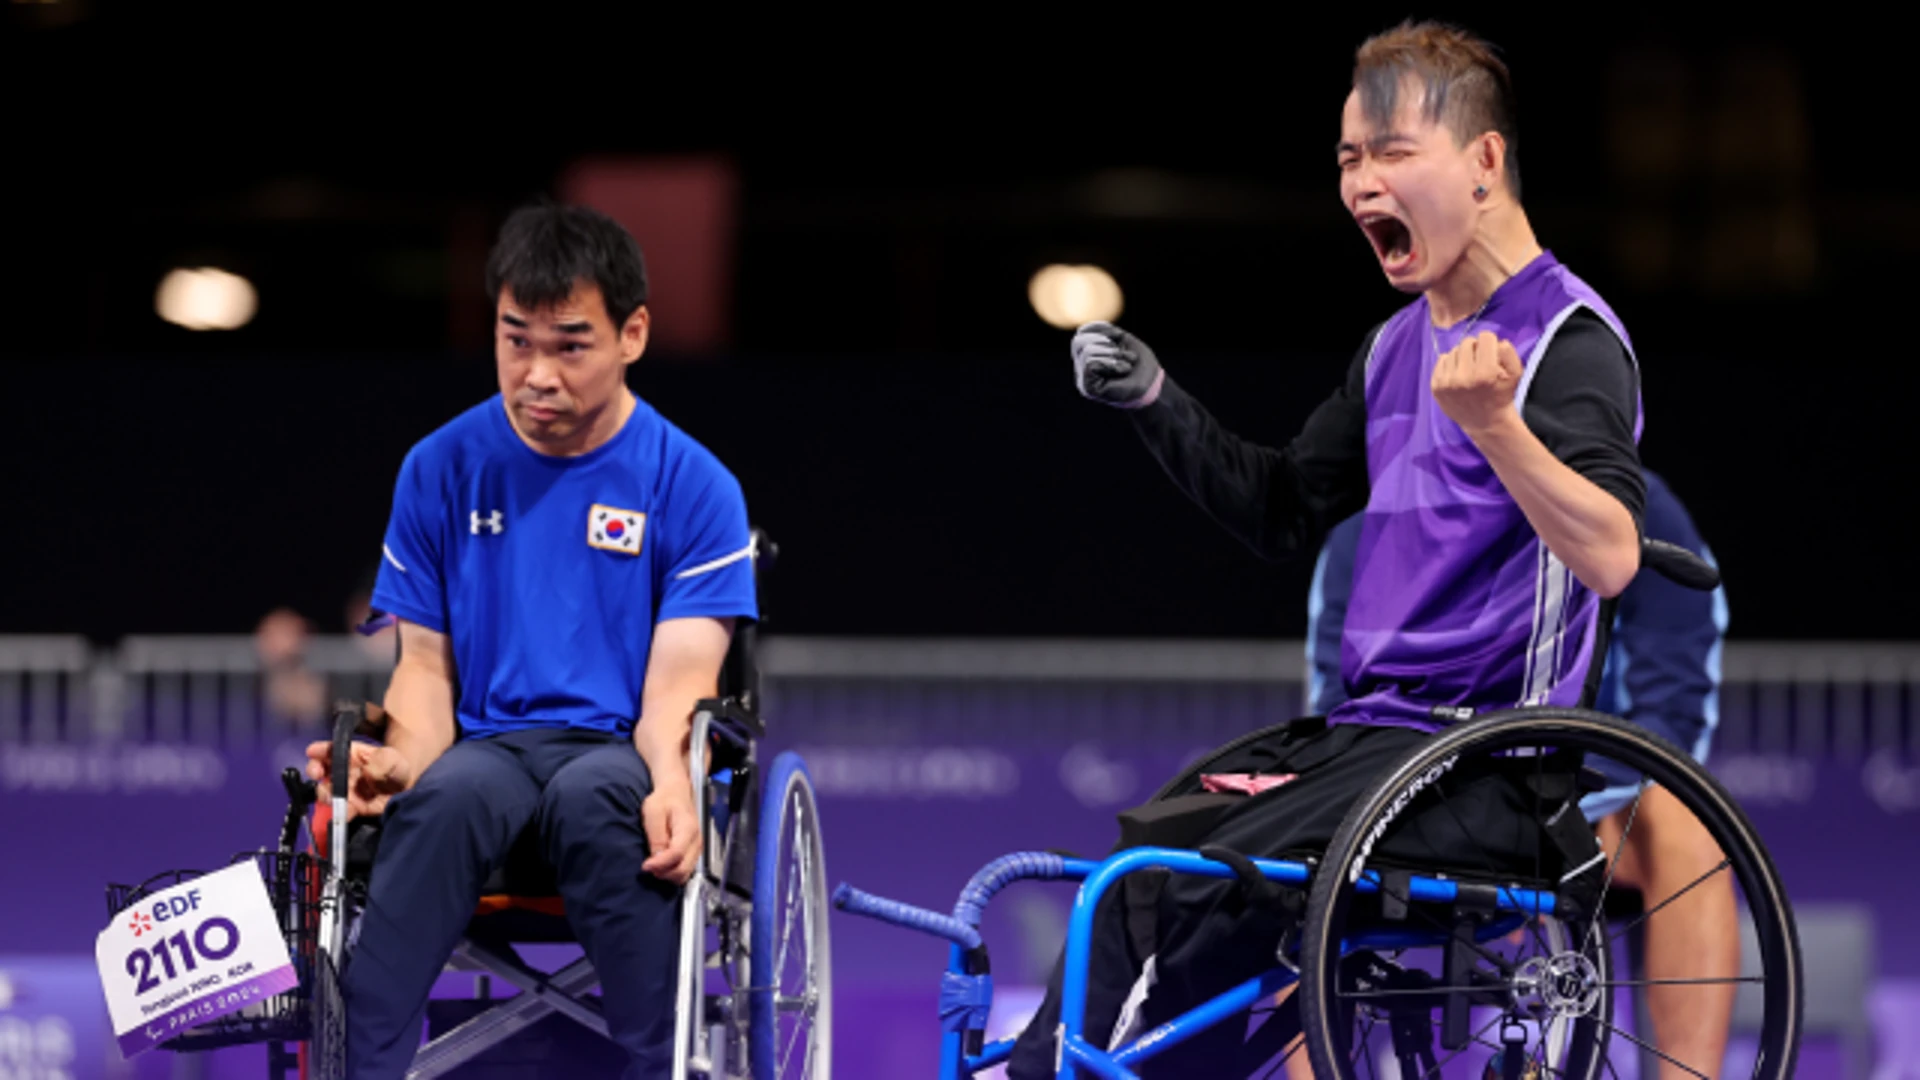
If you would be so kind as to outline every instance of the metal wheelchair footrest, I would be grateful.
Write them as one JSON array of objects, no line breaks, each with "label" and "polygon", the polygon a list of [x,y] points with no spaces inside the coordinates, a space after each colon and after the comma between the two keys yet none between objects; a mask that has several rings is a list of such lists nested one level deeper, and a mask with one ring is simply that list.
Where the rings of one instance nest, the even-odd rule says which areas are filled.
[{"label": "metal wheelchair footrest", "polygon": [[550,975],[471,942],[462,942],[452,957],[458,966],[497,975],[523,992],[469,1019],[420,1048],[407,1075],[409,1080],[426,1080],[442,1076],[556,1011],[605,1037],[609,1031],[600,1010],[575,996],[598,984],[598,977],[585,957]]}]

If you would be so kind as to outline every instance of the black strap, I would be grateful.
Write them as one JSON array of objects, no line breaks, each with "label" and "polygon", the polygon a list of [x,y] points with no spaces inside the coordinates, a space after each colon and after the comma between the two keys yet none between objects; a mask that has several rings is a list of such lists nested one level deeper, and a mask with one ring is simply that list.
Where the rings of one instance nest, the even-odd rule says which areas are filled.
[{"label": "black strap", "polygon": [[1275,906],[1287,913],[1291,921],[1297,921],[1304,911],[1305,901],[1303,891],[1266,878],[1247,856],[1218,844],[1199,847],[1199,853],[1202,857],[1226,864],[1233,869],[1249,907]]},{"label": "black strap", "polygon": [[1171,873],[1164,869],[1152,869],[1130,875],[1120,882],[1126,929],[1135,960],[1141,966],[1158,951],[1158,904],[1162,890]]},{"label": "black strap", "polygon": [[1547,813],[1540,825],[1562,857],[1562,874],[1580,873],[1562,882],[1558,891],[1563,897],[1575,900],[1585,909],[1598,897],[1599,880],[1592,867],[1585,867],[1600,851],[1597,841],[1579,806],[1583,786],[1577,765],[1574,770],[1532,773],[1527,776],[1526,783],[1540,799]]}]

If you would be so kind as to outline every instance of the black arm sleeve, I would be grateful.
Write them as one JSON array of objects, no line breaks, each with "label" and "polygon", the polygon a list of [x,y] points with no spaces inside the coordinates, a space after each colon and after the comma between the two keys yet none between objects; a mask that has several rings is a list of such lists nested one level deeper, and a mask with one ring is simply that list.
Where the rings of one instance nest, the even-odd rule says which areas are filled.
[{"label": "black arm sleeve", "polygon": [[1521,411],[1526,425],[1560,461],[1623,503],[1644,535],[1646,488],[1632,431],[1639,406],[1637,369],[1618,336],[1594,313],[1583,308],[1566,319],[1541,359]]},{"label": "black arm sleeve", "polygon": [[1362,345],[1342,386],[1313,411],[1298,436],[1281,451],[1253,444],[1224,429],[1203,407],[1168,378],[1156,403],[1131,414],[1142,439],[1176,485],[1211,517],[1263,557],[1276,560],[1316,552],[1327,531],[1365,506],[1369,489],[1366,459],[1365,370],[1377,326]]}]

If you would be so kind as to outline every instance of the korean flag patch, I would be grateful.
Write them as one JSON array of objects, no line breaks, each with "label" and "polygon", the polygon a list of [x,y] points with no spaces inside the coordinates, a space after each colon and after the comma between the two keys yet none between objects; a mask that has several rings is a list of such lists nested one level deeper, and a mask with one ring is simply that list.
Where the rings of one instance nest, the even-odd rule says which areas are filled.
[{"label": "korean flag patch", "polygon": [[646,514],[597,504],[590,507],[587,543],[591,547],[631,555],[640,555]]}]

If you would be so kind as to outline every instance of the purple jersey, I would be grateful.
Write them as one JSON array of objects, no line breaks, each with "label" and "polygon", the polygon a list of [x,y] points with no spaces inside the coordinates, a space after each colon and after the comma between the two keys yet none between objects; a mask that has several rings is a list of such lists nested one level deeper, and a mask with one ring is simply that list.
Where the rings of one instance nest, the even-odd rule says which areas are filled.
[{"label": "purple jersey", "polygon": [[[1599,601],[1542,543],[1481,452],[1440,408],[1429,390],[1436,359],[1467,335],[1489,331],[1513,345],[1525,364],[1515,403],[1522,407],[1538,366],[1565,320],[1583,306],[1601,317],[1632,356],[1632,345],[1615,314],[1591,288],[1545,252],[1497,289],[1480,315],[1443,331],[1433,328],[1424,296],[1395,314],[1376,335],[1366,368],[1367,466],[1371,489],[1355,557],[1353,587],[1342,636],[1342,675],[1350,696],[1329,719],[1435,729],[1447,722],[1435,708],[1497,709],[1519,705],[1577,705],[1587,674]],[[1632,434],[1639,439],[1643,420],[1636,406]]]}]

